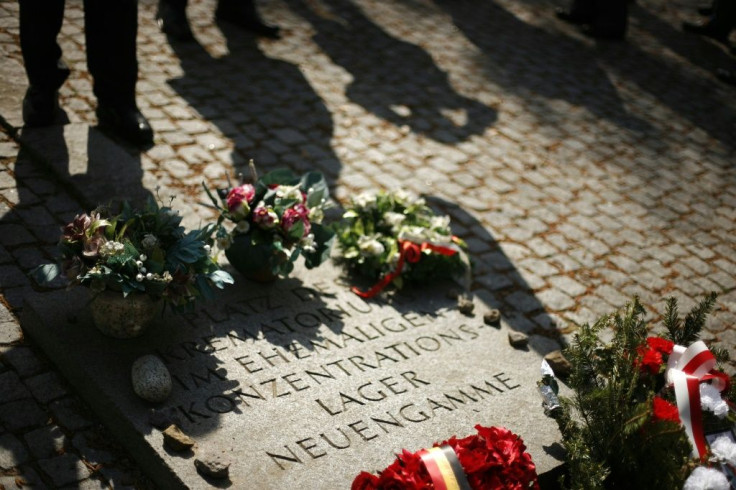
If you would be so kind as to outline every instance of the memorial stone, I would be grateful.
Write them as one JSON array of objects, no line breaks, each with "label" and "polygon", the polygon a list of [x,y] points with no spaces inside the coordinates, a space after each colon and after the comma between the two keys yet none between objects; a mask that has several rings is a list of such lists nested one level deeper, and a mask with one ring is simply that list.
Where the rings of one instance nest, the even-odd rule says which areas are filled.
[{"label": "memorial stone", "polygon": [[[22,326],[36,340],[149,475],[163,488],[209,488],[218,481],[201,475],[203,455],[220,454],[228,460],[226,485],[236,488],[281,489],[285,488],[330,489],[348,488],[360,470],[375,472],[387,466],[402,449],[416,451],[455,435],[462,437],[475,433],[474,425],[503,426],[522,436],[541,475],[561,466],[557,424],[544,416],[536,384],[543,355],[560,347],[548,338],[530,335],[528,350],[515,350],[508,342],[509,327],[502,319],[500,328],[483,320],[491,306],[474,297],[474,315],[460,313],[457,301],[447,297],[448,285],[438,284],[365,301],[349,291],[338,269],[328,263],[314,271],[297,268],[293,276],[267,285],[252,283],[241,277],[217,299],[187,318],[168,314],[141,338],[120,340],[105,337],[92,326],[89,312],[83,309],[88,291],[82,289],[45,293],[27,299]],[[148,403],[135,395],[130,379],[131,364],[142,355],[156,355],[167,365],[173,384],[171,395],[162,403]],[[163,413],[196,443],[190,452],[176,453],[165,448],[160,419]]]}]

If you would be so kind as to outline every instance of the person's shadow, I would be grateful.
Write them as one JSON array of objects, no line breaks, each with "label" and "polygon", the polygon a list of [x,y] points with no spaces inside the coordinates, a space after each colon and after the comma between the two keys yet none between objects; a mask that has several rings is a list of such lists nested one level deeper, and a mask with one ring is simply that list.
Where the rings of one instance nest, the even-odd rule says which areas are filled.
[{"label": "person's shadow", "polygon": [[[6,266],[0,277],[0,292],[6,304],[18,315],[29,307],[25,301],[36,291],[45,300],[52,295],[63,295],[62,303],[66,307],[80,309],[86,304],[69,300],[67,291],[48,291],[64,288],[66,283],[59,279],[49,285],[39,286],[28,275],[31,270],[42,263],[58,260],[56,245],[60,238],[62,226],[73,219],[76,214],[88,213],[97,205],[112,204],[124,199],[135,203],[145,199],[150,195],[141,184],[142,171],[139,157],[119,147],[96,129],[59,120],[59,124],[43,128],[23,128],[21,136],[21,146],[11,170],[14,187],[6,187],[4,194],[12,197],[12,206],[3,206],[0,218],[0,252],[7,257],[3,259]],[[9,423],[18,424],[17,429],[28,430],[27,426],[40,427],[48,437],[39,442],[45,452],[53,444],[48,425],[48,413],[25,400],[32,395],[24,388],[16,388],[0,396],[4,402],[16,403],[19,410],[28,409],[28,413],[12,417]],[[29,340],[25,323],[21,322],[26,338],[7,346],[2,355],[7,359],[28,357],[27,350],[33,351],[39,346],[37,339]],[[20,444],[13,444],[13,439],[5,438],[0,444],[0,451],[9,454],[10,459],[22,465],[29,456]],[[85,461],[98,462],[95,449],[86,449],[75,444],[75,448],[81,451]],[[21,476],[33,484],[44,485],[35,473],[27,475],[21,466]],[[66,318],[56,315],[50,328],[62,326]],[[61,403],[69,402],[68,407],[77,406],[75,399],[64,399]],[[110,480],[117,482],[118,476],[109,476]],[[48,408],[57,402],[47,402]],[[111,469],[119,463],[111,463]],[[78,474],[80,479],[88,475]]]},{"label": "person's shadow", "polygon": [[[47,172],[51,172],[68,193],[87,209],[78,209],[79,213],[88,212],[100,205],[108,205],[114,208],[123,201],[127,201],[134,205],[142,205],[153,194],[143,186],[143,173],[139,150],[118,144],[98,129],[81,124],[52,125],[44,128],[27,128],[23,130],[21,138],[22,147],[17,159],[22,162],[33,159],[36,166],[43,166]],[[21,185],[26,171],[32,172],[32,166],[18,165],[19,170],[16,174],[16,181]]]},{"label": "person's shadow", "polygon": [[[650,125],[627,111],[613,84],[599,64],[595,54],[583,44],[560,33],[554,34],[542,28],[528,24],[492,1],[480,2],[465,0],[435,0],[436,4],[450,15],[454,23],[467,38],[482,51],[484,68],[486,76],[505,90],[525,98],[540,96],[549,100],[562,99],[574,106],[582,106],[595,116],[609,120],[618,126],[639,132],[647,130]],[[538,110],[534,115],[550,126],[558,126],[564,122],[556,110]]]},{"label": "person's shadow", "polygon": [[545,308],[510,257],[508,257],[488,229],[470,213],[455,203],[435,196],[424,196],[431,207],[451,217],[453,225],[453,232],[458,233],[461,237],[472,230],[472,243],[469,253],[473,266],[473,279],[471,291],[486,307],[499,309],[501,313],[501,321],[511,330],[529,335],[529,348],[543,355],[564,346],[566,342],[560,330],[565,325],[559,325],[557,321]]},{"label": "person's shadow", "polygon": [[438,68],[428,53],[421,47],[393,37],[373,22],[352,2],[330,0],[319,2],[328,7],[330,12],[314,10],[312,2],[301,0],[289,6],[310,22],[317,32],[313,39],[332,60],[350,73],[352,79],[345,92],[349,99],[375,115],[398,126],[405,126],[414,132],[443,143],[455,143],[463,141],[474,135],[481,134],[497,120],[497,113],[494,109],[456,92],[449,82],[447,73]]},{"label": "person's shadow", "polygon": [[260,173],[286,166],[297,172],[317,170],[323,173],[331,190],[335,187],[342,165],[330,146],[333,135],[333,119],[324,102],[311,86],[297,65],[267,56],[259,47],[254,36],[226,22],[217,24],[226,39],[229,54],[216,59],[196,42],[178,42],[169,38],[170,45],[181,62],[184,76],[167,81],[192,108],[205,116],[233,141],[235,147],[232,159],[237,172],[247,173],[248,160],[253,159]]},{"label": "person's shadow", "polygon": [[[664,57],[654,56],[634,43],[620,43],[600,50],[598,55],[610,69],[648,93],[660,103],[679,116],[687,120],[730,149],[736,148],[736,107],[727,93],[729,88],[717,81],[703,77],[692,68],[688,69]],[[631,15],[642,27],[658,37],[660,41],[677,54],[688,59],[692,63],[711,72],[717,69],[733,66],[735,62],[716,47],[692,34],[676,31],[642,6],[634,6],[631,10]],[[679,155],[674,155],[675,160],[679,159]]]}]

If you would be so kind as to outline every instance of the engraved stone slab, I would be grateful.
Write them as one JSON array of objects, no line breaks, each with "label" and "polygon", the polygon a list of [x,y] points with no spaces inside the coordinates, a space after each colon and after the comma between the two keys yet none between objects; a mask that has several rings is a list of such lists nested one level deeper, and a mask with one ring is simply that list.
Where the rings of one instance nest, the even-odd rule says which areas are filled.
[{"label": "engraved stone slab", "polygon": [[[522,436],[541,474],[560,466],[557,424],[544,416],[535,384],[543,354],[559,347],[548,339],[531,335],[528,350],[516,350],[508,344],[508,325],[500,329],[483,322],[483,312],[489,309],[476,298],[475,317],[461,315],[441,285],[400,294],[392,299],[361,300],[341,282],[339,270],[327,263],[315,272],[297,268],[295,276],[265,285],[252,283],[235,274],[237,284],[196,314],[185,318],[167,314],[155,328],[136,340],[107,339],[95,330],[84,308],[86,290],[61,291],[27,299],[22,326],[39,343],[152,478],[165,488],[205,488],[230,485],[234,488],[347,488],[360,470],[377,471],[388,465],[402,448],[414,451],[455,435],[462,437],[475,433],[474,424],[504,426]],[[159,355],[170,371],[173,382],[171,397],[155,406],[136,397],[128,377],[134,359],[147,354]],[[162,432],[149,424],[151,407],[173,411],[183,432],[197,441],[193,451],[177,454],[164,448]],[[224,454],[230,462],[228,481],[207,480],[197,472],[194,462],[198,452]]]}]

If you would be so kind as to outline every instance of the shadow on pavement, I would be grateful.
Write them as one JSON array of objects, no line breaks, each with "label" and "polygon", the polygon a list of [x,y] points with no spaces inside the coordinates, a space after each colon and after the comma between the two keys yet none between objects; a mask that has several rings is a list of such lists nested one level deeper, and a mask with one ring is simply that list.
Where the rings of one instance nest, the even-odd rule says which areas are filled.
[{"label": "shadow on pavement", "polygon": [[[38,264],[54,261],[62,224],[78,213],[91,210],[81,208],[124,198],[135,199],[147,194],[140,184],[141,171],[139,160],[129,156],[127,160],[119,158],[118,147],[96,130],[83,125],[60,124],[44,128],[23,130],[21,146],[12,167],[14,186],[6,191],[5,196],[12,196],[12,206],[4,206],[0,222],[0,250],[15,259],[15,264],[6,261],[0,279],[0,293],[7,304],[18,315],[34,287],[27,273]],[[83,406],[73,397],[66,397],[68,390],[49,368],[47,362],[33,352],[35,345],[19,336],[13,343],[0,346],[0,432],[5,431],[0,438],[0,487],[8,488],[29,485],[42,488],[75,482],[91,477],[74,451],[79,450],[91,465],[108,462],[104,456],[113,444],[109,441],[99,444],[87,440],[94,432],[85,430],[90,424]],[[38,292],[44,299],[54,294],[61,295],[68,303],[68,291]],[[52,465],[67,464],[71,466],[62,477],[53,470]],[[70,433],[76,432],[74,444],[63,434],[59,426]],[[64,286],[59,280],[46,289],[57,289]],[[83,484],[103,484],[94,477]],[[11,329],[15,322],[0,325],[0,329]],[[84,303],[71,303],[70,307],[80,309]],[[117,481],[107,473],[108,465],[101,473]]]},{"label": "shadow on pavement", "polygon": [[[556,322],[546,311],[544,306],[534,293],[513,262],[504,252],[490,232],[471,214],[453,202],[434,196],[425,196],[431,206],[450,216],[454,223],[471,230],[473,239],[488,245],[489,249],[480,255],[469,253],[476,269],[474,273],[472,291],[488,308],[495,308],[501,311],[502,322],[512,330],[530,335],[529,347],[543,355],[558,348],[562,341]],[[483,312],[475,312],[482,317]]]},{"label": "shadow on pavement", "polygon": [[[613,70],[656,98],[659,102],[703,130],[726,146],[732,148],[736,148],[736,110],[733,105],[723,104],[724,98],[716,95],[718,88],[729,89],[719,82],[695,75],[691,72],[687,72],[664,59],[652,56],[633,43],[628,42],[612,45],[599,55]],[[679,55],[712,73],[718,68],[734,68],[736,61],[718,48],[692,34],[677,31],[642,7],[631,8],[630,15],[640,23],[642,27],[658,37],[660,42]],[[647,70],[642,70],[641,66],[646,66]]]},{"label": "shadow on pavement", "polygon": [[[466,0],[436,0],[437,4],[452,17],[454,23],[472,43],[482,51],[485,59],[481,61],[488,78],[510,92],[522,96],[537,95],[550,99],[564,99],[572,105],[584,107],[597,117],[609,120],[618,126],[637,132],[646,131],[649,127],[648,123],[627,112],[615,87],[599,64],[595,54],[582,44],[562,34],[552,33],[526,23],[494,2],[477,2]],[[552,124],[560,124],[555,111],[545,112],[539,111],[534,114],[543,121]]]},{"label": "shadow on pavement", "polygon": [[[297,65],[266,56],[260,49],[254,36],[226,23],[218,24],[226,40],[229,54],[215,59],[199,43],[168,41],[180,61],[185,76],[168,81],[170,86],[182,96],[192,108],[208,117],[225,135],[233,140],[237,154],[234,159],[237,172],[247,173],[247,163],[252,158],[261,172],[287,166],[298,172],[318,169],[323,173],[330,187],[334,189],[342,166],[330,144],[333,133],[332,117],[322,99],[315,92]],[[209,118],[213,112],[222,118]]]},{"label": "shadow on pavement", "polygon": [[398,126],[408,126],[412,131],[443,143],[455,143],[463,141],[475,134],[481,134],[497,120],[497,114],[494,109],[459,94],[450,85],[447,74],[438,68],[428,53],[419,46],[400,40],[390,35],[364,15],[353,2],[321,1],[330,8],[330,12],[319,12],[313,9],[310,1],[294,2],[293,9],[308,20],[317,31],[313,39],[327,56],[350,73],[353,78],[346,91],[348,98],[368,111]]}]

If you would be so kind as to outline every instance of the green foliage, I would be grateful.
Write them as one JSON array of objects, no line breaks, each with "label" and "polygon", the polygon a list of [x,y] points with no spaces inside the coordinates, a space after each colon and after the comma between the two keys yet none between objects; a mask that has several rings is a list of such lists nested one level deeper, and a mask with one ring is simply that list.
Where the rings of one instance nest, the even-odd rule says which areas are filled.
[{"label": "green foliage", "polygon": [[[433,243],[463,251],[465,243],[453,236],[449,224],[449,217],[437,215],[427,206],[424,200],[402,191],[382,191],[375,194],[365,193],[354,197],[343,216],[344,220],[337,228],[337,237],[340,248],[340,260],[360,275],[375,279],[396,269],[400,253],[400,239],[418,244]],[[393,280],[398,289],[406,282],[423,282],[436,278],[462,278],[470,266],[464,252],[448,256],[424,249],[420,260],[414,263],[405,262],[400,276]]]},{"label": "green foliage", "polygon": [[77,215],[73,221],[65,226],[59,243],[60,261],[58,265],[43,264],[31,273],[41,283],[48,282],[62,273],[74,284],[87,286],[96,291],[110,289],[122,292],[125,296],[135,292],[163,298],[175,310],[190,310],[197,298],[211,296],[212,288],[221,288],[233,279],[225,272],[221,271],[214,257],[210,255],[214,225],[187,232],[181,224],[182,217],[169,207],[160,205],[152,198],[140,209],[133,208],[128,202],[123,203],[119,214],[111,215],[108,209],[102,208],[89,214]]},{"label": "green foliage", "polygon": [[309,172],[300,177],[287,169],[278,169],[257,178],[254,167],[251,162],[253,182],[218,190],[219,199],[202,183],[213,206],[219,213],[216,229],[217,245],[225,251],[232,265],[246,274],[267,267],[276,275],[286,276],[293,270],[295,262],[300,255],[305,256],[307,268],[317,267],[328,258],[335,233],[321,224],[325,209],[332,205],[327,184],[322,174],[318,172]]},{"label": "green foliage", "polygon": [[666,302],[667,307],[663,323],[667,331],[667,338],[676,344],[683,345],[688,345],[699,339],[699,334],[705,324],[706,318],[712,311],[716,300],[717,294],[712,292],[691,311],[685,318],[684,322],[678,318],[678,312],[675,298],[668,298]]},{"label": "green foliage", "polygon": [[[633,488],[672,489],[681,488],[690,470],[690,443],[678,422],[653,418],[652,401],[655,395],[667,396],[662,372],[652,375],[641,369],[642,348],[646,343],[649,328],[644,309],[635,297],[621,312],[602,317],[591,326],[582,326],[565,354],[573,366],[568,382],[572,390],[572,397],[560,397],[562,408],[554,414],[563,436],[563,444],[567,452],[568,476],[563,483],[566,488],[579,490]],[[697,339],[715,302],[715,295],[709,295],[689,313],[683,322],[679,318],[675,299],[668,299],[663,322],[670,340],[687,345]],[[613,330],[613,341],[605,344],[600,337],[601,331]]]}]

